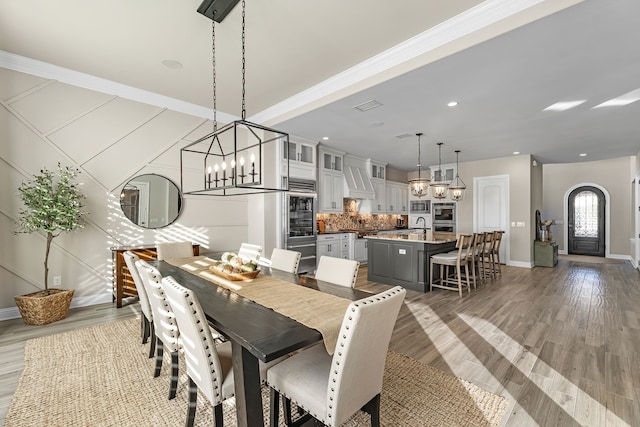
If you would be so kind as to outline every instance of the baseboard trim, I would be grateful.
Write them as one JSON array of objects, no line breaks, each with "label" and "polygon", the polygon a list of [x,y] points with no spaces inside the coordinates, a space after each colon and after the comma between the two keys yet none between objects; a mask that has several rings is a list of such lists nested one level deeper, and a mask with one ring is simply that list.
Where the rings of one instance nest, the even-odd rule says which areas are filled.
[{"label": "baseboard trim", "polygon": [[509,266],[525,268],[533,268],[534,266],[535,265],[531,262],[515,261],[510,261],[506,264]]},{"label": "baseboard trim", "polygon": [[[105,293],[107,294],[102,294],[80,297],[74,297],[71,303],[70,308],[76,308],[83,307],[100,304],[107,303],[112,301],[112,293]],[[17,307],[10,307],[8,308],[0,309],[0,321],[13,319],[20,318],[21,316]]]}]

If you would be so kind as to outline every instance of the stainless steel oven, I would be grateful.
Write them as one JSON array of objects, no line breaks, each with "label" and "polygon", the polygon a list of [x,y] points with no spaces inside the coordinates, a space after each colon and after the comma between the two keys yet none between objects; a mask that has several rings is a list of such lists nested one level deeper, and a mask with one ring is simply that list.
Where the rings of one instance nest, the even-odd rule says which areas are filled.
[{"label": "stainless steel oven", "polygon": [[433,203],[432,210],[433,210],[432,217],[432,227],[433,231],[437,231],[456,232],[456,203]]}]

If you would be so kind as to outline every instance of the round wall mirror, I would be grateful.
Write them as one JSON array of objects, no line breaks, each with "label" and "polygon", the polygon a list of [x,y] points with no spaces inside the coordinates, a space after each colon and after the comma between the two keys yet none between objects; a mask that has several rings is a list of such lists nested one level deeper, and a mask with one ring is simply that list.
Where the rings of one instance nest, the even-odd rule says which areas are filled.
[{"label": "round wall mirror", "polygon": [[153,174],[145,174],[134,177],[126,183],[121,192],[120,199],[121,208],[125,216],[132,222],[141,227],[152,229],[164,227],[174,222],[180,214],[182,206],[182,199],[180,191],[176,184],[164,176]]}]

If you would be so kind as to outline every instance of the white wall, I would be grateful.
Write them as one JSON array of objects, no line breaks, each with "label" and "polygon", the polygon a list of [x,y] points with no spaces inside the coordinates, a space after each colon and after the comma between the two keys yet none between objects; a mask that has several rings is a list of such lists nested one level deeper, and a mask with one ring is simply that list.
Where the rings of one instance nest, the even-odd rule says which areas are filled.
[{"label": "white wall", "polygon": [[635,236],[630,225],[632,213],[631,183],[634,179],[632,169],[635,169],[635,157],[622,157],[608,160],[565,164],[545,164],[543,168],[544,192],[544,202],[543,219],[565,220],[563,225],[557,225],[552,228],[553,235],[559,246],[559,251],[567,252],[564,246],[566,221],[564,217],[565,208],[564,204],[565,195],[570,188],[582,184],[595,184],[604,188],[610,195],[609,217],[610,227],[610,244],[608,251],[612,257],[630,259],[630,238]]},{"label": "white wall", "polygon": [[75,289],[74,305],[111,301],[112,268],[110,246],[145,244],[159,241],[190,240],[201,245],[201,251],[234,249],[247,240],[248,218],[247,197],[224,198],[203,196],[185,196],[183,206],[183,212],[171,227],[148,231],[133,225],[120,211],[119,194],[124,183],[140,173],[155,173],[167,176],[180,186],[180,148],[211,130],[211,123],[205,119],[95,91],[6,69],[0,68],[0,233],[2,240],[0,253],[0,319],[16,314],[13,296],[36,291],[42,287],[45,238],[38,234],[12,234],[21,204],[16,191],[20,184],[44,168],[55,169],[58,162],[81,169],[80,181],[87,196],[88,226],[78,233],[66,234],[56,239],[50,257],[50,278],[61,275],[63,287]]}]

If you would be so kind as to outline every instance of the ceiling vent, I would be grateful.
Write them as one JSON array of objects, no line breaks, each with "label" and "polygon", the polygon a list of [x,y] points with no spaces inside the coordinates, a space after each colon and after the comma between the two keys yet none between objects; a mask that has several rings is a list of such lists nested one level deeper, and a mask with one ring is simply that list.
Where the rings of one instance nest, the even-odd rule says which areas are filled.
[{"label": "ceiling vent", "polygon": [[402,139],[415,136],[413,134],[405,133],[404,134],[396,135],[395,138]]},{"label": "ceiling vent", "polygon": [[382,106],[383,104],[375,100],[372,100],[365,102],[355,106],[353,108],[363,112]]}]

